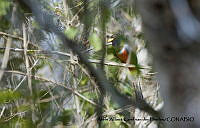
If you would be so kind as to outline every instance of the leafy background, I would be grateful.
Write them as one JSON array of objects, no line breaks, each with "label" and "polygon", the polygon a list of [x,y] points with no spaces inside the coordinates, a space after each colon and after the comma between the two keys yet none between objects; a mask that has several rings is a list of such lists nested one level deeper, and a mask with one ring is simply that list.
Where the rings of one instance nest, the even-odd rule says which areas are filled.
[{"label": "leafy background", "polygon": [[[78,58],[72,52],[69,48],[64,47],[60,39],[53,33],[44,31],[42,26],[40,26],[28,7],[19,1],[5,0],[0,0],[0,43],[0,61],[1,65],[5,65],[6,48],[8,51],[8,55],[6,67],[1,67],[4,71],[1,77],[0,88],[0,124],[1,128],[5,128],[20,127],[24,128],[39,127],[43,128],[56,127],[112,127],[136,127],[149,125],[148,123],[158,124],[156,122],[112,121],[104,121],[98,122],[97,117],[98,110],[102,109],[102,115],[114,116],[117,118],[125,118],[124,112],[128,111],[131,117],[140,118],[147,117],[150,115],[131,106],[119,107],[116,103],[112,101],[108,95],[103,94],[103,106],[99,102],[99,98],[102,97],[101,91],[98,87],[95,78],[90,74],[85,66],[80,63]],[[135,85],[139,86],[144,98],[151,106],[157,110],[161,108],[163,103],[158,92],[159,85],[154,76],[156,74],[152,67],[152,59],[151,55],[147,49],[149,43],[144,39],[141,24],[141,19],[136,10],[134,1],[130,0],[125,1],[121,0],[67,0],[43,0],[39,2],[44,6],[45,12],[54,17],[54,22],[59,29],[70,39],[78,42],[81,50],[89,56],[89,60],[94,66],[99,67],[103,57],[104,59],[104,72],[107,78],[120,92],[132,99],[136,99],[135,94]],[[112,46],[105,46],[106,39],[116,33],[122,33],[128,40],[127,42],[132,49],[139,63],[142,67],[140,74],[131,74],[129,70],[119,60],[113,52]]]}]

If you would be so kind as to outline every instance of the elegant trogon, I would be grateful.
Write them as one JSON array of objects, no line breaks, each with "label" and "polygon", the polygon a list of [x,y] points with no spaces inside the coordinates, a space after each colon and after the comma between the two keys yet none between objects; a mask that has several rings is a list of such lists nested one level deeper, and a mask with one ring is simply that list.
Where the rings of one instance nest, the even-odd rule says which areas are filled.
[{"label": "elegant trogon", "polygon": [[113,35],[110,37],[108,37],[107,44],[110,45],[108,44],[112,45],[114,50],[113,51],[115,56],[117,56],[121,62],[135,65],[135,68],[130,68],[128,69],[132,72],[137,71],[138,74],[140,71],[140,66],[139,66],[136,54],[131,48],[128,44],[128,42],[127,38],[120,34],[115,34],[117,35]]}]

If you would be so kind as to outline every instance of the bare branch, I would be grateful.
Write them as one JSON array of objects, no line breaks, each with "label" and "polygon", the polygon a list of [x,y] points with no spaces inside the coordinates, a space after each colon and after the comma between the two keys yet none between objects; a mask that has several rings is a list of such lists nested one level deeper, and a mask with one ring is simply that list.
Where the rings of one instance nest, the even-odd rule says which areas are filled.
[{"label": "bare branch", "polygon": [[6,45],[6,47],[3,58],[0,72],[0,82],[2,78],[3,76],[5,68],[6,69],[9,58],[10,50],[12,39],[10,38],[8,38]]},{"label": "bare branch", "polygon": [[23,22],[23,42],[24,50],[25,62],[27,73],[28,81],[28,85],[30,92],[31,97],[33,92],[32,91],[31,73],[31,71],[29,62],[27,52],[27,48],[28,44],[27,39],[27,35],[25,25]]},{"label": "bare branch", "polygon": [[[82,95],[77,91],[72,88],[68,87],[66,87],[64,83],[58,83],[51,80],[47,79],[46,78],[35,75],[31,75],[31,77],[32,77],[39,80],[46,82],[49,82],[59,86],[61,86],[73,93],[79,97],[92,104],[96,106],[99,106],[100,108],[100,106],[96,104],[96,103]],[[27,74],[19,71],[14,71],[6,70],[3,72],[12,73],[19,74],[20,75],[27,76]]]},{"label": "bare branch", "polygon": [[2,117],[5,110],[5,105],[2,109],[1,113],[0,114],[0,120],[1,118]]},{"label": "bare branch", "polygon": [[[27,50],[27,52],[31,54],[31,53],[40,54],[55,54],[59,55],[66,56],[70,57],[71,56],[70,53],[67,53],[58,51],[54,51],[40,50]],[[135,65],[126,63],[118,63],[113,61],[109,61],[105,60],[104,63],[104,65],[110,66],[114,66],[128,68],[135,68]],[[93,59],[88,59],[88,60],[90,63],[101,64],[101,60]],[[23,52],[24,50],[25,49],[14,48],[10,48],[10,51],[19,52]],[[141,67],[141,69],[146,69],[150,70],[153,69],[149,66],[150,67]],[[73,59],[74,61],[78,61],[77,57],[75,55]],[[0,46],[0,49],[4,49],[3,50],[6,48],[1,48]]]},{"label": "bare branch", "polygon": [[0,35],[6,36],[12,38],[22,40],[24,39],[21,37],[10,34],[2,32],[0,32]]}]

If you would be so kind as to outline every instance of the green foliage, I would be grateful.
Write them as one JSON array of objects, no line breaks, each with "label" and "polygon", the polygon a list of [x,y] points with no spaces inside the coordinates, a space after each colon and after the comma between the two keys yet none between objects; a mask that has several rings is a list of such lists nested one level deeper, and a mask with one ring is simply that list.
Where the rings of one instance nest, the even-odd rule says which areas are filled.
[{"label": "green foliage", "polygon": [[[41,103],[38,103],[38,105],[40,109],[42,115],[45,115],[45,112],[49,109],[50,105],[50,102],[45,102]],[[39,92],[39,96],[37,97],[41,97],[40,100],[47,99],[47,98],[51,98],[50,94],[45,90],[40,90]]]},{"label": "green foliage", "polygon": [[10,26],[10,21],[8,19],[10,18],[7,16],[6,15],[9,9],[10,5],[10,1],[8,0],[0,0],[0,10],[1,8],[0,13],[0,22],[1,20],[0,25],[0,30],[2,31],[3,29],[3,31],[7,30]]},{"label": "green foliage", "polygon": [[18,112],[22,112],[31,110],[31,106],[29,105],[20,105],[17,109]]},{"label": "green foliage", "polygon": [[19,92],[15,92],[10,90],[0,90],[0,104],[8,103],[18,99],[22,96],[21,95]]},{"label": "green foliage", "polygon": [[0,22],[1,20],[0,25],[0,30],[3,31],[8,30],[10,26],[10,22],[8,21],[7,17],[3,16],[0,16]]},{"label": "green foliage", "polygon": [[64,31],[66,32],[64,32],[69,39],[74,39],[78,31],[75,27],[69,27]]},{"label": "green foliage", "polygon": [[80,86],[84,86],[88,83],[89,79],[87,76],[83,75],[83,76],[80,82]]},{"label": "green foliage", "polygon": [[109,6],[109,1],[105,0],[101,0],[103,1],[100,1],[101,16],[101,22],[102,26],[100,27],[104,28],[106,24],[110,19],[111,13]]},{"label": "green foliage", "polygon": [[[95,107],[86,101],[81,99],[82,100],[80,100],[83,105],[82,111],[83,110],[81,114],[83,115],[87,115],[89,117],[93,115],[95,111]],[[90,97],[90,100],[91,98],[94,102],[96,98],[97,98],[95,92],[88,92],[84,93],[84,96],[89,97]]]},{"label": "green foliage", "polygon": [[18,56],[11,58],[8,62],[8,69],[17,70],[22,71],[26,68],[23,67],[25,67],[23,58],[22,58]]},{"label": "green foliage", "polygon": [[90,35],[89,40],[89,41],[92,47],[93,45],[94,49],[96,52],[101,50],[102,48],[102,42],[100,38],[97,34],[94,33]]},{"label": "green foliage", "polygon": [[8,122],[1,123],[1,128],[11,128],[15,127],[26,128],[35,128],[36,127],[34,123],[29,119],[25,118],[17,118],[15,117],[13,118]]},{"label": "green foliage", "polygon": [[10,3],[8,0],[0,0],[0,9],[1,7],[0,14],[0,18],[1,16],[6,14],[8,7],[9,9]]},{"label": "green foliage", "polygon": [[36,29],[33,30],[38,30],[40,28],[39,24],[35,21],[32,22],[32,27]]},{"label": "green foliage", "polygon": [[58,123],[59,121],[63,123],[63,125],[67,125],[72,121],[74,117],[73,116],[73,110],[64,110],[60,116],[58,118]]},{"label": "green foliage", "polygon": [[[6,70],[13,71],[13,73],[9,73],[5,72],[1,82],[6,84],[0,90],[0,104],[7,107],[0,120],[0,127],[4,128],[17,127],[27,128],[36,127],[55,127],[61,124],[65,127],[77,127],[77,113],[84,121],[91,120],[90,118],[96,114],[96,106],[85,100],[82,96],[96,103],[97,103],[99,96],[99,89],[95,87],[91,84],[91,80],[96,81],[95,76],[88,71],[86,67],[80,65],[79,58],[73,61],[71,60],[70,56],[66,56],[61,52],[66,52],[71,55],[71,51],[63,45],[60,45],[61,40],[51,33],[44,32],[40,27],[34,16],[30,13],[30,9],[23,2],[18,0],[19,8],[17,14],[26,17],[20,21],[25,23],[27,38],[29,44],[27,49],[32,50],[38,50],[37,52],[33,51],[28,51],[28,60],[31,73],[30,77],[27,76],[28,69],[26,67],[26,62],[23,49],[24,47],[22,39],[13,39],[11,47],[20,49],[23,51],[10,51],[9,61]],[[123,63],[116,56],[116,49],[114,49],[112,45],[108,46],[104,49],[102,48],[104,34],[108,33],[111,34],[122,32],[121,36],[118,37],[123,43],[121,44],[127,43],[131,38],[125,35],[125,31],[130,35],[136,35],[136,38],[142,39],[144,35],[140,33],[132,34],[132,24],[130,20],[134,18],[131,6],[124,7],[129,1],[125,2],[121,0],[114,1],[104,0],[71,0],[67,1],[66,11],[63,8],[62,2],[57,2],[51,3],[51,0],[41,0],[41,5],[45,4],[43,9],[47,12],[54,15],[56,19],[60,19],[65,30],[64,33],[69,39],[74,40],[79,44],[83,42],[86,48],[83,52],[87,51],[89,56],[90,60],[96,60],[101,61],[103,53],[105,52],[105,62],[110,62],[110,65],[105,65],[104,69],[106,76],[115,87],[122,93],[126,95],[130,98],[134,98],[134,90],[127,76],[129,72],[125,72],[126,67],[119,66]],[[10,16],[6,12],[10,6],[10,2],[5,0],[0,0],[0,8],[2,9],[0,12],[0,28],[3,32],[16,31],[14,35],[23,38],[23,32],[21,26],[18,28],[10,28],[10,23],[9,18],[4,18]],[[119,109],[118,104],[114,101],[110,100],[109,97],[103,94],[107,100],[103,104],[103,112]],[[108,127],[112,128],[119,127],[126,128],[131,125],[127,122],[121,121],[107,122],[102,122],[102,127]],[[133,51],[131,59],[138,70],[140,68],[137,59],[137,52]],[[49,43],[53,48],[43,48],[41,43],[45,44]],[[123,118],[122,114],[116,114],[115,117]],[[99,63],[91,63],[98,68]],[[0,54],[3,56],[5,50],[1,50]],[[30,82],[32,87],[32,95],[29,86]],[[76,96],[72,92],[74,91],[80,95]],[[133,74],[133,78],[137,77],[137,73]],[[67,101],[65,108],[64,108],[64,101]],[[53,51],[52,53],[44,51],[44,49],[48,51]],[[2,37],[6,40],[8,36]],[[112,65],[112,63],[119,64],[119,65]],[[9,90],[2,89],[4,88],[9,88]],[[11,117],[11,120],[5,121]],[[76,58],[76,54],[72,57]],[[63,88],[70,88],[69,90]],[[87,49],[92,48],[92,50]],[[16,115],[12,117],[15,113]]]},{"label": "green foliage", "polygon": [[123,93],[128,96],[133,96],[134,89],[130,86],[131,84],[127,82],[128,83],[119,84],[118,87],[121,91],[122,90]]},{"label": "green foliage", "polygon": [[35,128],[34,123],[33,124],[32,120],[28,119],[23,118],[25,119],[20,119],[19,122],[19,126],[21,126],[21,128]]}]

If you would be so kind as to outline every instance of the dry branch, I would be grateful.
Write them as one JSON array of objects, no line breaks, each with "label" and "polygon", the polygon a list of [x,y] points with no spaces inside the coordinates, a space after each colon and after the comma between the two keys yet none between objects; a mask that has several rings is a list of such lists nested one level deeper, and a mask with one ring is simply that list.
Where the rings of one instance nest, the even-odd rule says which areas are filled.
[{"label": "dry branch", "polygon": [[12,38],[22,40],[24,39],[21,37],[10,34],[2,32],[0,32],[0,35],[6,36]]},{"label": "dry branch", "polygon": [[[40,50],[29,50],[28,48],[27,53],[42,54],[55,54],[59,55],[66,56],[70,57],[71,55],[72,54],[58,51],[54,51]],[[104,64],[105,65],[110,66],[114,66],[128,68],[133,68],[136,66],[132,64],[120,63],[115,62],[111,61],[106,61],[105,59]],[[88,60],[90,63],[101,64],[101,60],[93,59],[88,59]],[[24,50],[25,49],[14,48],[10,48],[10,51],[17,52],[23,52]],[[149,66],[150,67],[141,67],[141,69],[146,69],[150,70],[153,69]],[[75,61],[78,61],[77,57],[73,57],[74,62]],[[3,49],[1,50],[5,50],[5,48],[0,48],[0,50]]]},{"label": "dry branch", "polygon": [[6,45],[6,46],[3,58],[1,66],[0,77],[0,82],[2,78],[4,73],[4,69],[6,69],[9,58],[11,44],[12,42],[12,38],[8,38]]},{"label": "dry branch", "polygon": [[[59,86],[61,86],[73,93],[84,100],[96,106],[99,106],[100,108],[100,106],[91,100],[82,95],[77,91],[72,88],[66,87],[64,83],[58,83],[51,80],[47,79],[46,78],[35,75],[31,75],[31,77],[32,77],[39,80],[46,82],[49,82]],[[20,75],[27,76],[27,74],[19,71],[14,71],[6,70],[3,72],[10,73],[19,74]]]}]

